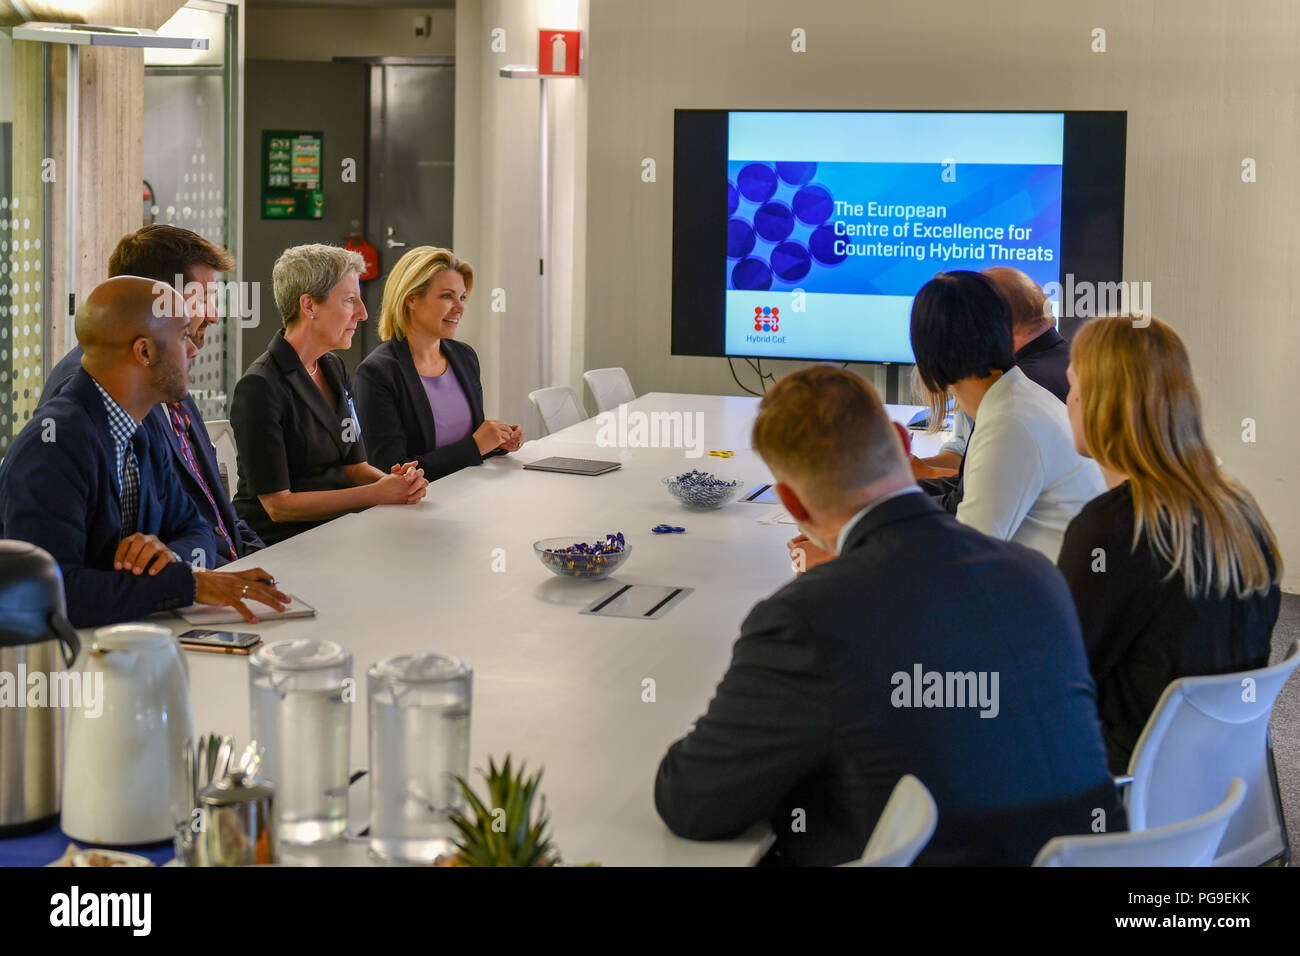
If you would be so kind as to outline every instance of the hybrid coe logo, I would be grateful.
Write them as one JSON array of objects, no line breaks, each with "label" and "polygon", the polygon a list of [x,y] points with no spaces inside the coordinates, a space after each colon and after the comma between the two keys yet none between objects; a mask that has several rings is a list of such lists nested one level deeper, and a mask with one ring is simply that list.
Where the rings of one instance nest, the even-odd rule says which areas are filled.
[{"label": "hybrid coe logo", "polygon": [[753,315],[754,329],[753,333],[746,333],[745,340],[747,344],[784,344],[786,340],[785,335],[776,335],[780,330],[780,323],[782,319],[779,307],[773,306],[755,306]]}]

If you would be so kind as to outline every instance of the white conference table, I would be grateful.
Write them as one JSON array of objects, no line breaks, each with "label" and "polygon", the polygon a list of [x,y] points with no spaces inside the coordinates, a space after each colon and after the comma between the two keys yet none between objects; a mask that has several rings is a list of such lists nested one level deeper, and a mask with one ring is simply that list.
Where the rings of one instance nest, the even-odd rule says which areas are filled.
[{"label": "white conference table", "polygon": [[[335,640],[353,652],[358,697],[352,711],[352,767],[369,765],[365,670],[389,655],[432,651],[461,658],[474,669],[469,767],[476,788],[489,755],[545,768],[541,789],[551,814],[553,842],[568,863],[593,861],[608,865],[744,865],[752,862],[766,832],[762,825],[731,841],[693,842],[672,835],[656,814],[652,793],[656,769],[667,747],[702,714],[727,666],[739,626],[751,606],[792,578],[785,542],[797,531],[790,525],[756,523],[779,505],[735,502],[715,512],[688,512],[669,495],[659,478],[694,468],[745,480],[747,490],[771,479],[748,440],[758,398],[648,393],[628,405],[629,412],[703,412],[703,450],[732,449],[734,458],[687,458],[684,449],[599,447],[596,418],[526,444],[520,451],[435,481],[419,505],[377,507],[333,521],[238,562],[233,568],[261,566],[318,611],[316,618],[233,628],[258,632],[266,642],[308,636]],[[247,656],[188,653],[196,731],[233,734],[241,747],[250,730]],[[584,581],[556,577],[538,561],[531,544],[541,538],[573,534],[576,540],[622,531],[633,552],[613,579]],[[622,582],[688,586],[695,591],[657,621],[593,617],[578,611]],[[282,861],[307,865],[367,864],[366,843],[346,840],[307,850],[284,847]],[[556,455],[621,460],[620,470],[594,478],[522,470],[522,464]],[[365,777],[351,789],[351,830],[364,828],[368,793]],[[942,436],[916,434],[914,449],[921,456],[935,453]],[[663,522],[686,527],[686,534],[654,535],[650,528]],[[892,419],[905,422],[918,406],[887,406]],[[655,681],[655,700],[643,702],[643,680]],[[189,627],[177,618],[158,618],[178,634]]]}]

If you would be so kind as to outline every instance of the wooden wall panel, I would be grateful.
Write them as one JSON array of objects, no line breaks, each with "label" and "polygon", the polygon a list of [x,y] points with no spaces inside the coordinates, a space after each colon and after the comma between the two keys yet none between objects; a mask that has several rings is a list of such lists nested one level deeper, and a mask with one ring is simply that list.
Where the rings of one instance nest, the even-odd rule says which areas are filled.
[{"label": "wooden wall panel", "polygon": [[[144,54],[136,48],[80,48],[79,152],[77,218],[77,279],[78,301],[105,277],[108,256],[121,237],[141,224]],[[67,315],[65,179],[60,175],[51,196],[50,269],[51,300],[47,368],[76,343]],[[157,29],[183,5],[183,0],[106,0],[84,5],[85,13],[79,16],[60,3],[30,2],[33,15],[46,19]],[[66,47],[51,46],[49,105],[51,152],[57,170],[65,170]]]}]

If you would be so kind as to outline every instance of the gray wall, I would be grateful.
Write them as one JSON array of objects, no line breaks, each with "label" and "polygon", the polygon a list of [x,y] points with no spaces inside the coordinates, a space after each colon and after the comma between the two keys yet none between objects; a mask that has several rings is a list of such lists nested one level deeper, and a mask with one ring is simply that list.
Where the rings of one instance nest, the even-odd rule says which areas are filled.
[{"label": "gray wall", "polygon": [[[264,350],[281,323],[272,294],[271,271],[276,258],[289,246],[317,242],[341,245],[352,232],[360,230],[363,218],[366,136],[366,66],[359,64],[341,64],[297,61],[248,60],[245,67],[244,246],[244,279],[260,283],[260,325],[243,331],[243,365],[245,370]],[[323,130],[323,160],[324,216],[319,220],[269,220],[261,218],[261,163],[262,131],[268,129]],[[357,161],[357,183],[342,182],[341,162],[349,156]],[[343,355],[351,368],[360,360],[362,337],[356,335],[352,349]]]},{"label": "gray wall", "polygon": [[[1300,7],[1290,0],[1147,2],[1046,3],[1035,0],[928,0],[924,4],[815,0],[792,5],[784,0],[661,0],[653,4],[592,0],[588,48],[587,291],[584,316],[587,367],[624,365],[636,389],[733,394],[737,391],[723,360],[669,356],[674,107],[1120,109],[1129,111],[1124,279],[1152,282],[1154,313],[1174,325],[1189,347],[1204,402],[1210,440],[1227,468],[1256,495],[1282,541],[1288,591],[1300,587],[1300,444],[1295,441],[1289,388],[1300,343],[1296,276],[1300,276],[1300,191],[1294,171],[1300,143],[1300,96],[1296,78]],[[640,182],[640,162],[646,156],[657,160],[658,183]],[[1242,183],[1241,164],[1246,156],[1258,162],[1258,182]],[[791,52],[791,29],[807,31],[807,53]],[[1106,29],[1107,53],[1092,53],[1092,29]],[[1243,441],[1243,419],[1254,419],[1257,441]],[[771,362],[778,374],[794,364]]]},{"label": "gray wall", "polygon": [[[473,263],[477,279],[460,335],[474,345],[480,357],[486,414],[521,424],[530,438],[544,432],[527,395],[538,387],[567,384],[583,392],[587,199],[587,79],[557,79],[546,83],[549,166],[549,258],[546,269],[551,345],[548,364],[542,356],[539,212],[539,82],[500,77],[499,70],[509,64],[536,64],[539,28],[587,29],[589,0],[458,0],[456,10],[456,176],[453,232],[457,254]],[[506,298],[504,311],[492,311],[492,293],[498,289]],[[493,32],[502,41],[504,48],[493,48]]]}]

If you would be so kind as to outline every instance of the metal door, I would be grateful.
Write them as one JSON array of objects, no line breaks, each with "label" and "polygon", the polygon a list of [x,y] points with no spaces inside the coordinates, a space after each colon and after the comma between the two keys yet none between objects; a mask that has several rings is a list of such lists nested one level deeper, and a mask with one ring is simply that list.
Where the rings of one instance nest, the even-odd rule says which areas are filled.
[{"label": "metal door", "polygon": [[367,170],[366,236],[379,252],[380,277],[364,284],[363,297],[371,320],[364,325],[363,351],[367,353],[379,343],[378,328],[384,280],[406,249],[421,245],[451,247],[453,212],[454,104],[454,60],[450,57],[388,58],[370,62],[369,140]]}]

